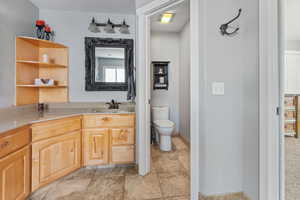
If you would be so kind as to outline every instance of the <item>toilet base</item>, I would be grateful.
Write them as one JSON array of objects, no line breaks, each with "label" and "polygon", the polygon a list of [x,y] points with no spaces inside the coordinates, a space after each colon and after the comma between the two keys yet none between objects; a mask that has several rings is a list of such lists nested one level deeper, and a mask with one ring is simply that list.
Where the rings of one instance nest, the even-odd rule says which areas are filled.
[{"label": "toilet base", "polygon": [[171,140],[171,136],[167,136],[161,135],[160,138],[160,150],[163,151],[171,151],[172,147]]}]

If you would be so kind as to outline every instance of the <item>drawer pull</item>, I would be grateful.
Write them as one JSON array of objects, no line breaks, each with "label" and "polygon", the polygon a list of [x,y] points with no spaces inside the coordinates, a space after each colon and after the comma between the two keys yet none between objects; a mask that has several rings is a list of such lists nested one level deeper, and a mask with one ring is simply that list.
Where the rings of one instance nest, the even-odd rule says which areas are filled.
[{"label": "drawer pull", "polygon": [[109,117],[105,117],[101,119],[104,121],[109,121],[111,119]]},{"label": "drawer pull", "polygon": [[7,147],[7,145],[8,147],[10,143],[7,141],[3,142],[5,143],[0,144],[0,148],[3,149]]}]

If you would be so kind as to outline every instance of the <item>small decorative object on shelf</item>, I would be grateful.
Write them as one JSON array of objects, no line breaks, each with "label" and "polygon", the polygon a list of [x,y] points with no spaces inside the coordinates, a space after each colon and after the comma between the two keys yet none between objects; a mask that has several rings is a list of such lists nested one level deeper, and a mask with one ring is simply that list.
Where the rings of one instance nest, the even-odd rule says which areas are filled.
[{"label": "small decorative object on shelf", "polygon": [[45,21],[43,20],[36,20],[36,34],[39,39],[43,39],[44,29],[45,25]]},{"label": "small decorative object on shelf", "polygon": [[54,33],[55,32],[51,31],[51,27],[47,25],[46,24],[44,20],[36,20],[36,35],[38,39],[53,40],[54,38],[53,39],[54,35]]},{"label": "small decorative object on shelf", "polygon": [[168,67],[170,62],[166,61],[154,61],[152,62],[153,68],[153,89],[155,90],[159,89],[160,90],[168,90],[169,83],[168,78]]},{"label": "small decorative object on shelf", "polygon": [[45,26],[44,29],[45,35],[44,36],[45,38],[43,39],[50,40],[52,35],[51,28],[49,26]]},{"label": "small decorative object on shelf", "polygon": [[35,85],[40,86],[53,86],[55,85],[55,81],[52,79],[37,78],[35,80]]}]

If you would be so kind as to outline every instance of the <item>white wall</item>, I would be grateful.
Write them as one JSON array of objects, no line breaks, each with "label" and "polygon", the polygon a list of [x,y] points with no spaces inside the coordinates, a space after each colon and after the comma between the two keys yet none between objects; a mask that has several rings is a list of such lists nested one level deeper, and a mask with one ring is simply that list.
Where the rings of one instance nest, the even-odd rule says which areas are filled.
[{"label": "white wall", "polygon": [[290,40],[286,41],[286,50],[291,51],[300,51],[300,40]]},{"label": "white wall", "polygon": [[137,8],[139,8],[147,4],[152,2],[153,1],[155,0],[135,0],[136,9]]},{"label": "white wall", "polygon": [[151,102],[151,106],[163,106],[168,105],[170,108],[170,120],[174,122],[176,126],[175,132],[178,132],[179,128],[179,74],[180,54],[179,50],[180,44],[180,38],[178,33],[156,32],[151,32],[151,57],[152,61],[170,61],[169,70],[169,90],[152,90]]},{"label": "white wall", "polygon": [[0,107],[5,107],[10,106],[14,104],[15,90],[15,37],[20,35],[29,36],[33,36],[35,31],[34,25],[35,21],[38,17],[38,9],[31,3],[27,0],[7,0],[5,1],[0,1],[0,53]]},{"label": "white wall", "polygon": [[[258,170],[258,111],[259,107],[258,102],[258,10],[258,0],[252,1],[228,0],[227,1],[213,0],[205,0],[205,7],[198,10],[205,10],[205,17],[206,23],[200,23],[201,31],[204,31],[205,41],[204,48],[206,52],[205,58],[199,58],[205,60],[205,69],[200,71],[204,73],[202,82],[204,91],[201,95],[201,108],[204,109],[200,111],[203,118],[199,123],[201,126],[199,145],[200,143],[200,192],[206,195],[245,191],[244,192],[254,200],[258,200],[258,179],[259,175]],[[239,34],[233,37],[225,37],[220,34],[218,27],[236,14],[239,8],[243,8],[243,13],[239,21],[240,29]],[[213,96],[211,92],[211,84],[216,81],[225,83],[225,96]]]},{"label": "white wall", "polygon": [[[85,56],[84,37],[98,37],[121,38],[128,38],[135,39],[135,15],[120,15],[100,13],[69,11],[45,10],[41,9],[40,12],[40,18],[45,20],[54,30],[56,35],[55,38],[56,42],[63,43],[69,47],[69,61],[70,97],[70,101],[74,102],[79,101],[90,102],[94,101],[98,102],[103,101],[109,101],[114,98],[118,101],[126,101],[127,92],[108,92],[104,91],[90,92],[85,91]],[[92,18],[94,16],[97,22],[106,22],[109,17],[113,23],[121,23],[124,18],[130,27],[130,34],[127,35],[118,33],[117,28],[115,34],[107,34],[103,31],[100,33],[92,33],[87,29]]]},{"label": "white wall", "polygon": [[183,29],[180,33],[180,57],[179,78],[179,124],[180,122],[179,129],[179,134],[184,137],[187,141],[190,141],[190,59],[190,23],[188,22],[183,28]]}]

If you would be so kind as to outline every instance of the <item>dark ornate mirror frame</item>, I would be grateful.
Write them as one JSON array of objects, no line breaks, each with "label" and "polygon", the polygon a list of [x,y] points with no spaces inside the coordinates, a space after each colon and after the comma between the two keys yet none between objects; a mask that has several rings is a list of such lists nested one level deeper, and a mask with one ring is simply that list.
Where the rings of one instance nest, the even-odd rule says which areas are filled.
[{"label": "dark ornate mirror frame", "polygon": [[[85,64],[85,82],[86,80],[85,87],[86,92],[87,91],[128,91],[128,76],[129,62],[133,57],[133,39],[121,39],[103,38],[85,37],[85,51],[86,55]],[[98,47],[121,48],[125,48],[125,83],[115,83],[95,82],[95,48]]]}]

